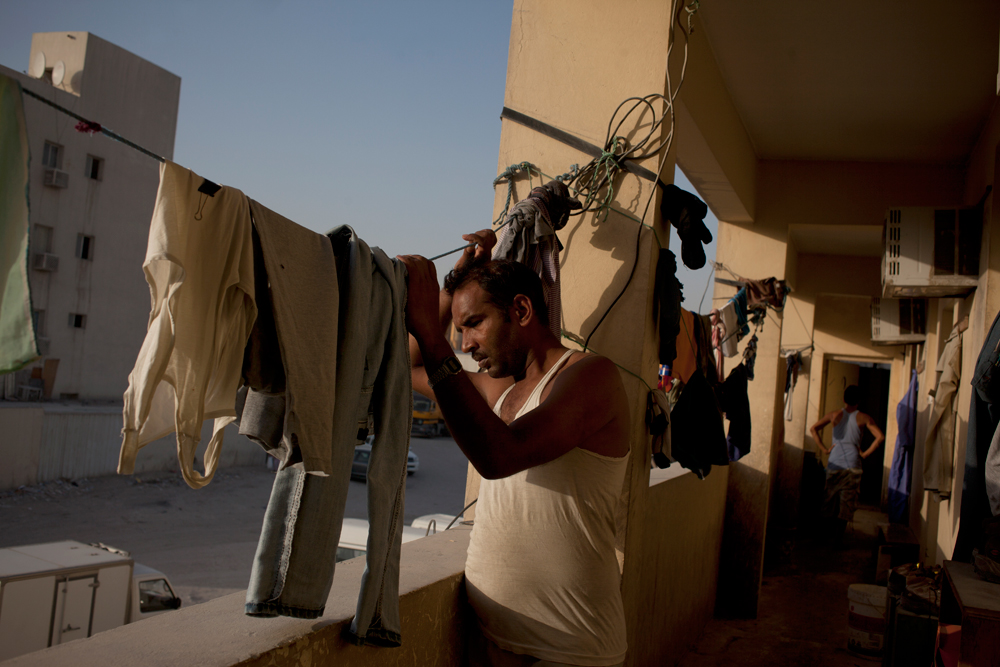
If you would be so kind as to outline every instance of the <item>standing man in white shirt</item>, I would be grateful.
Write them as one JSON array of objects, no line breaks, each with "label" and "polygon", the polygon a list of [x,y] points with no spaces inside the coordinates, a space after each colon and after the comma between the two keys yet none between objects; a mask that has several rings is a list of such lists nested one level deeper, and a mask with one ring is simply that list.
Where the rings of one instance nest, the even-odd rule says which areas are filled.
[{"label": "standing man in white shirt", "polygon": [[[477,247],[466,249],[440,290],[433,264],[420,256],[401,256],[409,275],[407,322],[411,335],[413,389],[438,401],[453,438],[483,477],[466,566],[466,584],[470,601],[478,616],[482,636],[470,638],[470,665],[562,665],[612,666],[622,664],[626,652],[625,624],[615,546],[615,510],[621,492],[629,449],[629,406],[617,367],[604,357],[566,349],[550,331],[540,278],[523,264],[488,260],[496,239],[491,229],[462,237]],[[452,320],[461,336],[463,349],[479,363],[481,373],[464,372],[443,334]]]}]

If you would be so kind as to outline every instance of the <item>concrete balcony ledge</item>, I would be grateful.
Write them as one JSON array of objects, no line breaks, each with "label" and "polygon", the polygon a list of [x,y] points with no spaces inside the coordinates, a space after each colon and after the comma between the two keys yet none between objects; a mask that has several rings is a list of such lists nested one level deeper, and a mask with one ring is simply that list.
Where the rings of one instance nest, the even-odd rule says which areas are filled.
[{"label": "concrete balcony ledge", "polygon": [[237,593],[65,644],[22,656],[2,663],[4,667],[18,667],[69,664],[79,667],[112,667],[116,666],[171,667],[178,665],[280,667],[296,665],[336,664],[340,667],[390,665],[460,664],[463,653],[466,623],[472,621],[462,582],[471,527],[462,526],[402,545],[400,595],[403,643],[400,648],[357,647],[342,639],[342,633],[353,617],[365,563],[362,557],[338,564],[325,615],[321,619],[305,620],[282,617],[271,619],[250,618],[244,614],[245,592]]}]

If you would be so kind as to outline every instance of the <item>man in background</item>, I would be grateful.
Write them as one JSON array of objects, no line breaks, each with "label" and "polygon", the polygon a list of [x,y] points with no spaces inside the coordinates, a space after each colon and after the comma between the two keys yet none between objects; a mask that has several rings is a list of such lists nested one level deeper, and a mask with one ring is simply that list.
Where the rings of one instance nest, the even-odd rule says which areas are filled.
[{"label": "man in background", "polygon": [[[884,434],[871,417],[859,411],[860,390],[855,384],[846,388],[843,395],[844,407],[824,416],[810,428],[810,432],[819,449],[829,455],[826,471],[825,498],[821,514],[832,522],[832,538],[839,541],[856,509],[862,474],[862,461],[875,452],[884,440]],[[833,423],[832,448],[827,448],[822,440],[820,432],[826,425]],[[861,450],[862,437],[865,427],[874,435],[874,442],[865,451]]]}]

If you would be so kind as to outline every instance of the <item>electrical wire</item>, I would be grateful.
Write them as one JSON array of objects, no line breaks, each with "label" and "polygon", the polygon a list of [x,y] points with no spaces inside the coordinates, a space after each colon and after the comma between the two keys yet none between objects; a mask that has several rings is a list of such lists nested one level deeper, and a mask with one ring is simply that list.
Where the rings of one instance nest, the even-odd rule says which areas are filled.
[{"label": "electrical wire", "polygon": [[[670,128],[665,138],[657,145],[656,150],[663,151],[656,173],[659,181],[664,166],[669,155],[674,135],[675,121],[674,101],[684,81],[688,59],[689,30],[691,18],[698,8],[698,0],[694,0],[689,7],[685,7],[683,1],[671,0],[671,24],[669,32],[669,42],[666,59],[666,84],[668,96],[659,95],[647,96],[661,98],[665,103],[670,119]],[[618,302],[625,293],[634,277],[639,262],[642,230],[646,216],[656,191],[655,183],[651,190],[637,229],[634,260],[628,277],[621,290],[603,314],[585,340],[585,346],[589,346],[590,340]],[[682,10],[688,11],[688,30],[681,29],[684,39],[684,49],[680,77],[676,89],[672,87],[670,71],[670,58],[675,42],[675,28]],[[638,107],[638,101],[629,112]],[[666,117],[665,113],[660,122]],[[647,98],[637,98],[643,100]]]}]

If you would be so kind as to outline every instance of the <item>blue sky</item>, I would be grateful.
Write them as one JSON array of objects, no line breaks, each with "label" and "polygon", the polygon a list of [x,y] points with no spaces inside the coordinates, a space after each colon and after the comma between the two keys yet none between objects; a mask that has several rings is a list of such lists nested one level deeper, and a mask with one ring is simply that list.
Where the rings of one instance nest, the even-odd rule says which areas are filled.
[{"label": "blue sky", "polygon": [[[183,79],[174,160],[210,179],[236,187],[297,223],[321,232],[346,222],[370,243],[393,254],[410,253],[432,256],[461,244],[460,234],[490,225],[513,0],[482,2],[377,2],[339,3],[280,0],[137,2],[113,1],[0,0],[0,64],[19,71],[27,70],[32,32],[89,31],[170,71]],[[685,286],[686,307],[697,309],[708,269],[689,275],[682,267],[678,277]],[[694,191],[680,173],[677,184]],[[450,263],[450,258],[438,262],[439,271]],[[679,255],[676,237],[670,243]]]}]

